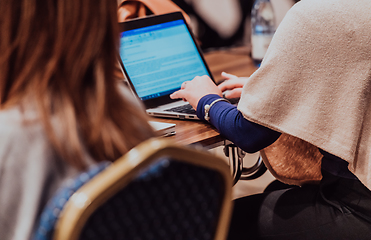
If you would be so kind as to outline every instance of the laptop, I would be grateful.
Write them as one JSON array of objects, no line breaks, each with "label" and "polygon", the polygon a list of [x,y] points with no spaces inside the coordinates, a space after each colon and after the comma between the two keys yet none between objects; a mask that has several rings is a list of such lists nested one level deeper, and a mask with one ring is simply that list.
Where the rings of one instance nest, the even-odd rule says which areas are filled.
[{"label": "laptop", "polygon": [[174,100],[168,96],[179,89],[184,81],[189,81],[198,76],[207,75],[215,82],[212,76],[200,50],[195,41],[193,36],[180,11],[168,14],[151,16],[132,20],[120,23],[121,34],[120,35],[120,48],[119,53],[121,66],[127,80],[133,91],[143,102],[149,115],[156,117],[186,119],[190,119],[197,120],[196,112],[189,103],[183,101],[178,99]]}]

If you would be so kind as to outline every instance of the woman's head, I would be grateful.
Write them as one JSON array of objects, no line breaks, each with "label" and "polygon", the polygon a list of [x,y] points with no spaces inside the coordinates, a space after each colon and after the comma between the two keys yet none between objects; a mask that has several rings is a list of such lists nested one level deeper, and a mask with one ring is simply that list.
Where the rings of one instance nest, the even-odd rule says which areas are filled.
[{"label": "woman's head", "polygon": [[[0,8],[3,12],[0,16],[0,107],[10,106],[17,104],[29,104],[29,99],[34,100],[48,134],[57,150],[64,158],[77,166],[81,166],[82,150],[85,146],[95,159],[114,159],[152,134],[149,126],[145,125],[145,131],[138,132],[139,128],[135,124],[146,121],[144,114],[133,108],[129,102],[121,97],[117,87],[117,80],[114,76],[118,41],[117,10],[117,2],[113,0],[23,0],[16,1],[7,0],[0,0]],[[55,134],[51,124],[52,117],[57,119],[61,126],[60,134]]]}]

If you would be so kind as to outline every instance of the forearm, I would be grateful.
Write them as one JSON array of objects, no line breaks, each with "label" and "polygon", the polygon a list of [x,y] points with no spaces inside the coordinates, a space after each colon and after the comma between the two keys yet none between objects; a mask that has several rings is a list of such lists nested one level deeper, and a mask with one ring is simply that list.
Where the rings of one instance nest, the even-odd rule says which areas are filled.
[{"label": "forearm", "polygon": [[[242,113],[238,111],[236,107],[229,103],[221,101],[214,104],[209,111],[210,123],[217,128],[221,135],[231,141],[243,150],[249,153],[256,152],[270,145],[277,140],[280,135],[280,133],[255,123],[249,121],[243,117]],[[203,97],[199,102],[197,108],[197,114],[200,119],[204,120],[204,106],[221,97],[217,95],[211,94]]]}]

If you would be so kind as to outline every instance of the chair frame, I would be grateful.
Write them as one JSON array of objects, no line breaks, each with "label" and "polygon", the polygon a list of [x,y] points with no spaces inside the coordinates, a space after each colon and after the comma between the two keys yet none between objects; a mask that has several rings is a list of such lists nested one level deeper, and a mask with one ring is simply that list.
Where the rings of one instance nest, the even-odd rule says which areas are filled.
[{"label": "chair frame", "polygon": [[186,162],[218,171],[224,179],[225,185],[225,192],[214,240],[225,240],[228,231],[232,207],[232,179],[229,166],[225,161],[220,158],[205,151],[201,151],[187,147],[178,146],[163,138],[153,138],[142,143],[114,162],[106,169],[80,188],[70,199],[66,204],[57,223],[53,237],[54,240],[77,240],[87,220],[96,209],[107,201],[111,197],[127,185],[145,168],[161,157],[169,157],[174,158],[179,161]]}]

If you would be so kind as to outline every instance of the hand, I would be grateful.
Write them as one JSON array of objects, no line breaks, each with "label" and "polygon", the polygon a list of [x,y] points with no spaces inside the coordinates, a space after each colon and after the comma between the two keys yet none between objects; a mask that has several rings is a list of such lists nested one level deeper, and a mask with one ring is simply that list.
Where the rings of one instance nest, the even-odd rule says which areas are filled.
[{"label": "hand", "polygon": [[241,96],[242,88],[249,78],[245,77],[238,77],[234,75],[223,72],[221,74],[226,80],[217,87],[223,92],[229,90],[231,90],[225,94],[225,97],[231,99],[236,98],[240,98]]},{"label": "hand", "polygon": [[220,96],[222,96],[222,92],[220,90],[214,83],[210,78],[211,77],[204,75],[206,76],[199,76],[195,77],[192,81],[187,81],[182,84],[181,88],[182,89],[177,91],[170,95],[170,98],[174,99],[178,98],[182,98],[184,101],[188,101],[192,106],[195,109],[197,109],[197,105],[200,99],[204,96],[210,94],[216,94]]}]

